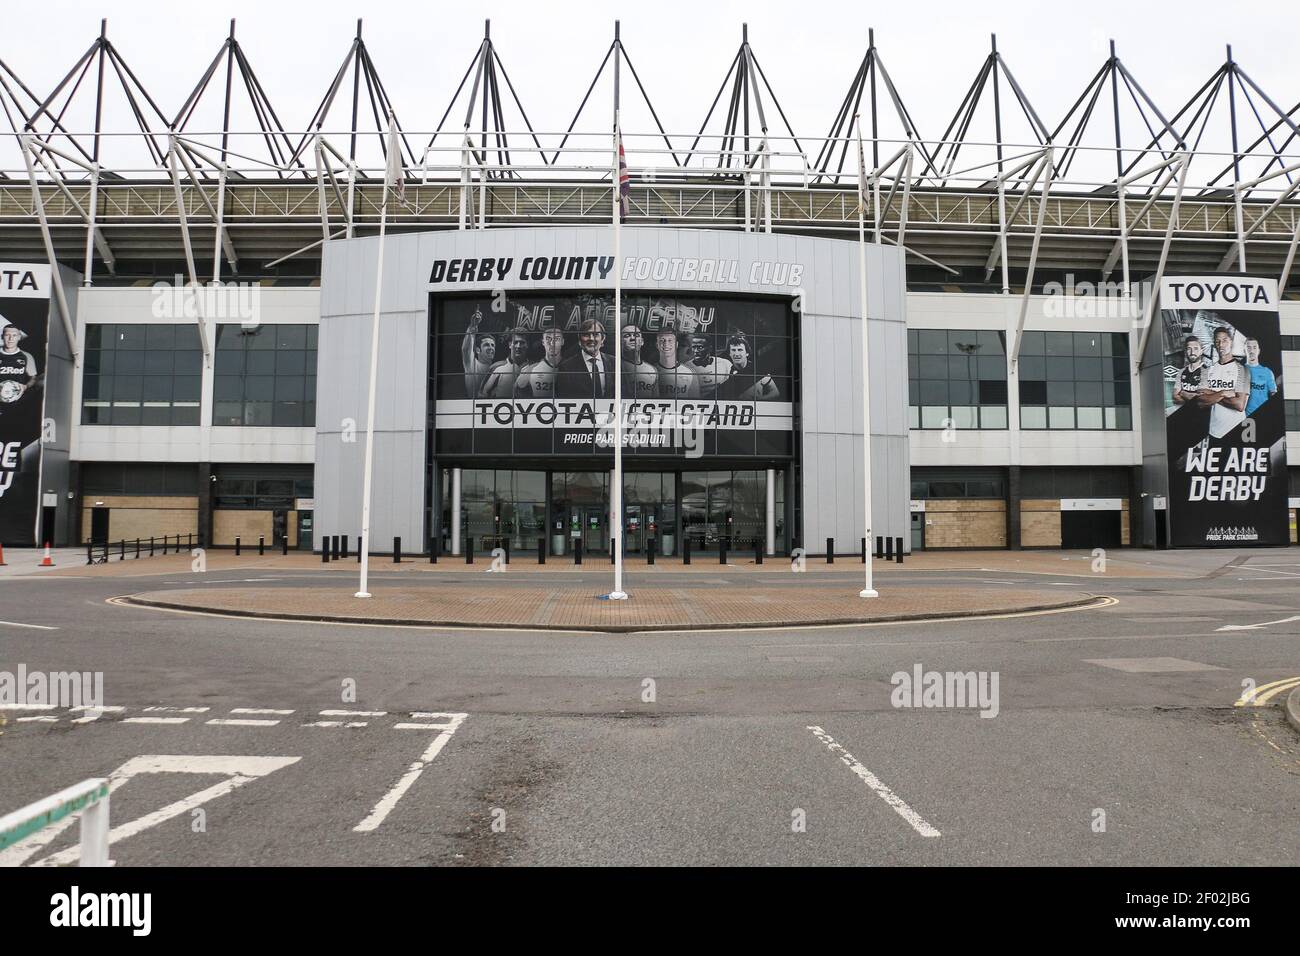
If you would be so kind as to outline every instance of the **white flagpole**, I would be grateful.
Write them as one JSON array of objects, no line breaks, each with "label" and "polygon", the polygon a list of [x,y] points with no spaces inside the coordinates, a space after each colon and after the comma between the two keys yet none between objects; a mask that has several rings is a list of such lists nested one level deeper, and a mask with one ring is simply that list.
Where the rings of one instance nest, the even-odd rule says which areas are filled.
[{"label": "white flagpole", "polygon": [[[370,535],[370,510],[373,463],[373,438],[375,418],[379,339],[379,325],[386,226],[386,214],[392,175],[395,118],[390,114],[390,139],[388,163],[385,173],[378,244],[377,265],[372,323],[371,350],[369,372],[366,441],[364,462],[360,551],[360,574],[359,589],[354,596],[358,598],[369,598],[372,594],[367,590]],[[400,168],[400,153],[397,159]]]},{"label": "white flagpole", "polygon": [[612,213],[614,240],[614,297],[613,326],[615,435],[613,480],[611,490],[611,545],[615,550],[614,558],[615,578],[613,591],[609,595],[610,600],[625,600],[629,597],[623,589],[623,472],[622,468],[623,418],[621,404],[622,393],[621,298],[621,172],[620,156],[621,134],[618,114],[616,109],[613,166]]},{"label": "white flagpole", "polygon": [[[867,174],[859,118],[855,113],[855,122],[859,160],[859,197],[858,210],[860,294],[861,312],[861,343],[863,443],[864,519],[864,532],[868,549],[872,541],[871,445],[868,336],[867,267],[865,221],[865,189]],[[863,598],[874,598],[880,596],[873,586],[872,558],[869,550],[866,555],[864,587],[859,596]]]}]

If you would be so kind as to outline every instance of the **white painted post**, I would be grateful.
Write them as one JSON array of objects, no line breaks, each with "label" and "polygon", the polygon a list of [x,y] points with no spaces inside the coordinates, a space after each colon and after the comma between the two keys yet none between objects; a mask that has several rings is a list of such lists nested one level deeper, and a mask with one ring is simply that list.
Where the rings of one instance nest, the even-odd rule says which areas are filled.
[{"label": "white painted post", "polygon": [[113,865],[109,859],[109,811],[110,797],[105,795],[82,812],[80,827],[80,866],[85,867],[107,867]]},{"label": "white painted post", "polygon": [[[869,541],[872,536],[872,476],[869,351],[868,342],[867,258],[865,222],[865,208],[866,198],[863,187],[866,180],[865,155],[862,146],[860,123],[855,116],[860,167],[859,174],[858,232],[859,236],[859,287],[861,318],[861,346],[863,461],[864,534]],[[879,596],[873,585],[873,572],[871,559],[864,563],[865,572],[864,587],[860,592],[860,598],[875,598]],[[879,187],[877,178],[876,192],[877,228],[878,242],[881,226],[879,219]]]}]

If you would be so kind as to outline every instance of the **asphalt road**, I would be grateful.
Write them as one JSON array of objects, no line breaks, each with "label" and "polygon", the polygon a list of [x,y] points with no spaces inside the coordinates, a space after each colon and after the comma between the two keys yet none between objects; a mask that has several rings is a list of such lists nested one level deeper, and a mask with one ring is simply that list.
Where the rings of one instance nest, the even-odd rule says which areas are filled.
[{"label": "asphalt road", "polygon": [[[9,711],[0,741],[0,813],[88,777],[116,773],[122,780],[112,797],[113,856],[119,865],[576,864],[1300,864],[1300,736],[1283,719],[1280,694],[1260,706],[1235,707],[1247,679],[1261,687],[1300,675],[1300,550],[1259,552],[1225,567],[1218,556],[1185,558],[1208,573],[1197,579],[1059,577],[1012,572],[890,571],[878,584],[937,588],[1011,582],[1090,591],[1117,599],[1104,609],[959,622],[758,631],[625,635],[461,631],[281,623],[175,613],[105,603],[116,594],[196,585],[194,575],[121,578],[10,578],[1,580],[0,671],[103,671],[107,712],[94,721],[62,709]],[[891,674],[922,671],[997,673],[997,716],[981,718],[979,707],[894,707]],[[75,854],[75,825],[0,853],[0,864],[59,862]],[[261,586],[349,586],[350,570],[335,573],[247,574]],[[530,577],[521,569],[508,580],[469,571],[462,578],[502,592]],[[757,587],[754,574],[721,570],[708,576],[719,587]],[[245,577],[232,572],[207,586],[239,587]],[[595,569],[580,580],[608,586],[608,569]],[[859,586],[852,566],[842,573],[846,588]]]}]

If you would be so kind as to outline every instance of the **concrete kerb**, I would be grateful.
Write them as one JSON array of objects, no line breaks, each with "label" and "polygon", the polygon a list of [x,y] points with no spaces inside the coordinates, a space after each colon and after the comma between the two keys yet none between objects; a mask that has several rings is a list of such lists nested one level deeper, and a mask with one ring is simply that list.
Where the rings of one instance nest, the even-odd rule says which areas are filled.
[{"label": "concrete kerb", "polygon": [[1291,690],[1285,701],[1284,708],[1287,720],[1294,729],[1300,732],[1300,686]]},{"label": "concrete kerb", "polygon": [[967,619],[985,619],[1026,614],[1054,612],[1105,606],[1114,600],[1101,595],[1089,594],[1045,603],[956,611],[940,614],[925,612],[892,614],[856,619],[834,618],[821,619],[752,621],[736,623],[603,624],[597,625],[496,623],[404,618],[371,618],[223,608],[123,595],[108,599],[110,603],[213,616],[274,621],[417,628],[444,630],[538,631],[562,633],[602,633],[623,634],[740,631],[909,623],[921,621],[934,622]]}]

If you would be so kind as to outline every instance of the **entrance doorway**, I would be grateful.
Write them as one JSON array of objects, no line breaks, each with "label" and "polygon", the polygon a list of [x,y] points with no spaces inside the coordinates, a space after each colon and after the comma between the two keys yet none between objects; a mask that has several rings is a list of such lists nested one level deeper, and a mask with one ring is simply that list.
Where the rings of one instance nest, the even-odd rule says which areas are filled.
[{"label": "entrance doorway", "polygon": [[925,512],[912,512],[910,526],[910,543],[912,552],[919,551],[924,549]]},{"label": "entrance doorway", "polygon": [[313,511],[297,511],[297,549],[311,551],[313,547]]},{"label": "entrance doorway", "polygon": [[580,512],[583,547],[585,553],[602,553],[607,552],[609,546],[607,521],[604,506],[583,506],[576,510]]},{"label": "entrance doorway", "polygon": [[97,507],[91,509],[91,519],[90,540],[93,544],[100,545],[107,543],[109,534],[109,509],[104,507]]},{"label": "entrance doorway", "polygon": [[1117,548],[1121,546],[1121,511],[1083,510],[1067,510],[1061,512],[1062,549],[1072,549]]}]

